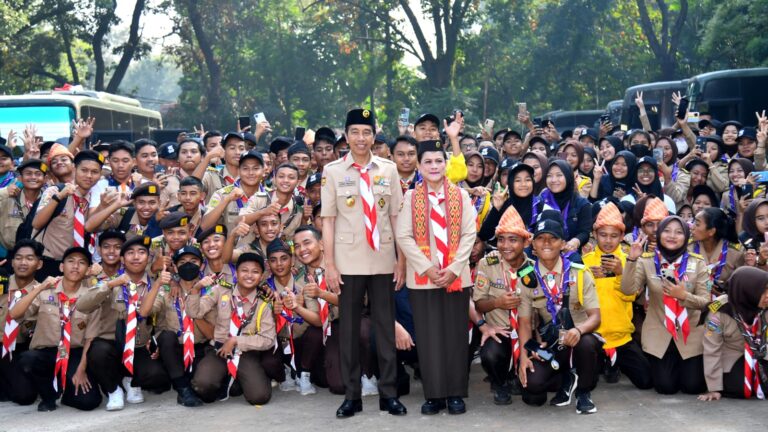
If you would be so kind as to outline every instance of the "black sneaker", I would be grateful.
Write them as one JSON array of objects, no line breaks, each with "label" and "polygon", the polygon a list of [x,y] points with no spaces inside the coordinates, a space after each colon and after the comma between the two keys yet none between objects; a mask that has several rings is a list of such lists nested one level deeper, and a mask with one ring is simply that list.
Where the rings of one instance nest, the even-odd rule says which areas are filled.
[{"label": "black sneaker", "polygon": [[569,370],[564,376],[561,388],[550,401],[550,406],[567,406],[571,403],[573,394],[578,382],[578,376],[575,372],[575,370]]},{"label": "black sneaker", "polygon": [[38,405],[37,410],[40,412],[49,412],[53,411],[57,409],[56,402],[56,400],[52,400],[46,401],[47,400],[42,400]]},{"label": "black sneaker", "polygon": [[617,366],[612,366],[608,365],[606,369],[604,375],[605,381],[612,384],[614,383],[618,383],[621,375],[620,370]]},{"label": "black sneaker", "polygon": [[517,376],[514,376],[508,383],[510,391],[510,394],[514,396],[518,396],[522,395],[522,386]]},{"label": "black sneaker", "polygon": [[593,402],[589,391],[577,391],[576,394],[577,401],[576,412],[579,414],[589,414],[597,412],[597,409]]},{"label": "black sneaker", "polygon": [[195,407],[202,406],[203,402],[199,398],[192,388],[187,386],[188,387],[183,387],[178,390],[177,403],[186,407]]},{"label": "black sneaker", "polygon": [[496,386],[493,389],[493,401],[495,405],[508,405],[512,403],[512,396],[510,390],[509,385],[505,384],[506,385]]}]

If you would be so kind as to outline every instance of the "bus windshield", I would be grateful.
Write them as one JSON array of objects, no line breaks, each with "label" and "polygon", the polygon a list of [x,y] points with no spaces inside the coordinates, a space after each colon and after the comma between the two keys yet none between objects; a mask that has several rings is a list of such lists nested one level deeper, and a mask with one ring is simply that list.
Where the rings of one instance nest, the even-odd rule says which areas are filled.
[{"label": "bus windshield", "polygon": [[67,106],[4,106],[0,106],[0,133],[5,137],[11,129],[17,133],[17,136],[22,137],[24,128],[33,123],[37,129],[37,135],[42,136],[44,141],[52,141],[64,137],[69,138],[71,129],[72,122],[75,117],[75,111],[73,107]]}]

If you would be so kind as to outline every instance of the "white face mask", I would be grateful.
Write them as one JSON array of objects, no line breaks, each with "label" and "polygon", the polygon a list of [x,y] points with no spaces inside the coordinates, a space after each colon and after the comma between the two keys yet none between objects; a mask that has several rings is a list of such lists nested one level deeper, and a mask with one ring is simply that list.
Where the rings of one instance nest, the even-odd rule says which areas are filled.
[{"label": "white face mask", "polygon": [[678,154],[685,154],[688,150],[688,146],[687,141],[683,138],[675,138],[674,141],[676,145],[678,150]]}]

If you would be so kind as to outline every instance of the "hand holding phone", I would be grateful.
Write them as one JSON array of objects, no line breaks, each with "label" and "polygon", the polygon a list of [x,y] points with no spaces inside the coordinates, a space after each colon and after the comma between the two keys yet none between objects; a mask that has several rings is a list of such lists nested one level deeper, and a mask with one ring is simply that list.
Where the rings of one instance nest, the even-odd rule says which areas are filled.
[{"label": "hand holding phone", "polygon": [[689,100],[687,98],[683,97],[682,99],[681,97],[676,117],[681,120],[686,118],[688,108],[689,104]]}]

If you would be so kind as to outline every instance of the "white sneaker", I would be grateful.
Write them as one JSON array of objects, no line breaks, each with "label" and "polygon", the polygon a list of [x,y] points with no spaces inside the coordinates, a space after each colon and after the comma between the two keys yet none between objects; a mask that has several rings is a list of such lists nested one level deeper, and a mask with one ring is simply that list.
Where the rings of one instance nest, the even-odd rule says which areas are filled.
[{"label": "white sneaker", "polygon": [[124,393],[122,389],[118,386],[114,392],[108,394],[108,400],[106,406],[106,411],[113,411],[122,410],[124,407]]},{"label": "white sneaker", "polygon": [[313,385],[310,380],[310,372],[301,372],[298,382],[299,391],[301,395],[309,395],[314,394],[317,392],[315,387]]},{"label": "white sneaker", "polygon": [[370,377],[369,379],[366,375],[362,375],[361,380],[362,393],[361,391],[362,396],[372,396],[380,394],[378,391],[377,380],[375,376]]},{"label": "white sneaker", "polygon": [[285,392],[290,391],[297,391],[298,389],[297,390],[296,380],[292,378],[290,376],[285,379],[285,381],[279,383],[279,386],[280,390]]},{"label": "white sneaker", "polygon": [[131,384],[132,380],[128,377],[125,377],[122,382],[125,388],[126,392],[126,401],[130,404],[138,404],[144,402],[144,397],[142,391],[140,387],[132,387]]}]

